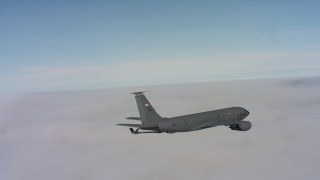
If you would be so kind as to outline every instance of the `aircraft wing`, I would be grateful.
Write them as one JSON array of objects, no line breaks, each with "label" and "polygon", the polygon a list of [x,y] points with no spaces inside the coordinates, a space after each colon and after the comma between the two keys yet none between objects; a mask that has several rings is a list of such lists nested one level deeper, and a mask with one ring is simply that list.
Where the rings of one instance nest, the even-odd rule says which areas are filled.
[{"label": "aircraft wing", "polygon": [[134,127],[138,127],[139,129],[140,125],[141,124],[116,124],[120,126]]},{"label": "aircraft wing", "polygon": [[125,119],[134,120],[141,120],[140,117],[128,117]]},{"label": "aircraft wing", "polygon": [[209,123],[205,123],[200,125],[194,128],[197,129],[204,129],[214,127],[218,125],[214,122],[207,122]]}]

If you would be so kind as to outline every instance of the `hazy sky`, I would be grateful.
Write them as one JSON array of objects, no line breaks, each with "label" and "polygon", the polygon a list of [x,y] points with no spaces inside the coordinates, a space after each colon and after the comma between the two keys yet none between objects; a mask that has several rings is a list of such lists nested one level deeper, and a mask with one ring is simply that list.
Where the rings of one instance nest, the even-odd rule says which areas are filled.
[{"label": "hazy sky", "polygon": [[0,92],[14,92],[98,88],[153,84],[165,84],[170,83],[255,78],[266,77],[319,75],[320,69],[319,57],[320,43],[320,20],[319,1],[215,1],[98,1],[0,1]]}]

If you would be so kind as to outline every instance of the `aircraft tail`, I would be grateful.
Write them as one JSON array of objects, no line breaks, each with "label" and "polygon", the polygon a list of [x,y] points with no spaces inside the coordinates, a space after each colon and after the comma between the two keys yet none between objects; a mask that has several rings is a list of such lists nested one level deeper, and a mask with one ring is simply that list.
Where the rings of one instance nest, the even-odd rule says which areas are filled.
[{"label": "aircraft tail", "polygon": [[143,93],[144,92],[135,92],[131,94],[134,94],[135,96],[135,97],[139,112],[141,121],[142,121],[142,124],[144,124],[157,121],[162,119],[162,117],[158,115],[158,114],[147,99]]}]

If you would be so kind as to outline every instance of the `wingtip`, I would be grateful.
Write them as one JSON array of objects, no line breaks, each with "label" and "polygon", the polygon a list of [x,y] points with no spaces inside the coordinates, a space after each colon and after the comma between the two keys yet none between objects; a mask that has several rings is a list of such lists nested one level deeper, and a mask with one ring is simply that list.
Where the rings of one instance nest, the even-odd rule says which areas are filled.
[{"label": "wingtip", "polygon": [[138,92],[134,92],[130,93],[133,94],[137,96],[138,95],[142,95],[146,92],[150,92],[148,91],[142,91]]},{"label": "wingtip", "polygon": [[139,117],[128,117],[124,119],[133,120],[141,120],[141,118]]}]

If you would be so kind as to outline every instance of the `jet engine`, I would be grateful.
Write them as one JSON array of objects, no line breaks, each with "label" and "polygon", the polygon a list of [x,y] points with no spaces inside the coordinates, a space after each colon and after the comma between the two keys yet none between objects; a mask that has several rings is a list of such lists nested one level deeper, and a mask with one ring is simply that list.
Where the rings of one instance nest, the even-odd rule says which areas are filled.
[{"label": "jet engine", "polygon": [[251,122],[247,121],[241,121],[237,124],[230,125],[230,128],[233,130],[242,131],[246,131],[250,129],[251,129]]}]

